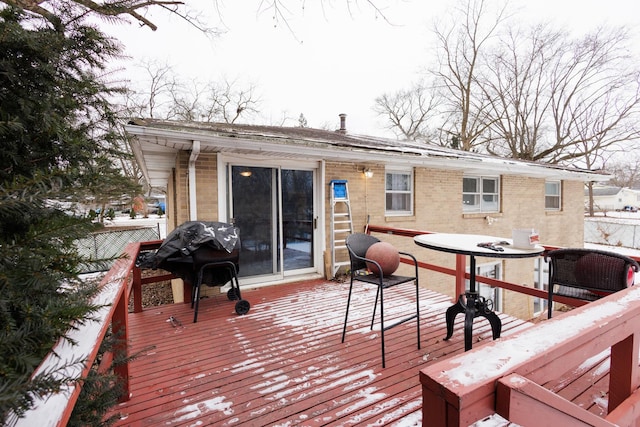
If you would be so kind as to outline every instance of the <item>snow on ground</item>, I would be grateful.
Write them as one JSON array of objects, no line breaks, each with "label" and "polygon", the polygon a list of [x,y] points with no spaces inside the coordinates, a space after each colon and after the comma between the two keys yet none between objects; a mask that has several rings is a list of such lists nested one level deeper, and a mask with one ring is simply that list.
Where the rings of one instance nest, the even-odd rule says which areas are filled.
[{"label": "snow on ground", "polygon": [[[599,213],[595,213],[594,217],[585,216],[585,221],[604,221],[622,224],[627,224],[636,226],[640,225],[640,212],[631,212],[609,211],[611,212]],[[593,243],[585,242],[584,246],[591,249],[606,250],[629,256],[636,256],[640,257],[640,249],[618,246],[613,246]]]},{"label": "snow on ground", "polygon": [[606,212],[598,212],[594,213],[594,217],[585,216],[585,220],[589,220],[608,219],[608,220],[615,219],[620,220],[621,223],[629,223],[637,224],[640,220],[640,211],[636,212],[616,211],[610,211]]},{"label": "snow on ground", "polygon": [[607,251],[615,252],[624,255],[629,256],[640,257],[640,249],[629,248],[618,246],[610,246],[592,243],[586,243],[585,241],[584,247],[590,249],[602,250]]}]

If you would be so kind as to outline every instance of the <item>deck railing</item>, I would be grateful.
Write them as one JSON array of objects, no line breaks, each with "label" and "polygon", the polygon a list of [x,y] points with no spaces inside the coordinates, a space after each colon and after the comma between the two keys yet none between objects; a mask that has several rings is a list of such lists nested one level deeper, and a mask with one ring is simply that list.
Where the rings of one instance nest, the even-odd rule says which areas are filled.
[{"label": "deck railing", "polygon": [[[640,325],[640,288],[634,287],[540,324],[531,327],[518,335],[482,345],[460,356],[433,365],[419,373],[423,388],[423,426],[466,426],[483,417],[496,413],[516,423],[534,406],[546,416],[564,417],[578,425],[633,425],[640,417],[640,396],[636,396],[640,375],[638,364]],[[65,374],[80,379],[86,376],[96,357],[100,345],[110,327],[126,341],[128,337],[128,301],[133,295],[133,312],[142,312],[142,285],[172,279],[171,273],[144,278],[140,269],[134,265],[139,252],[157,249],[162,241],[129,243],[122,258],[117,261],[102,280],[100,292],[95,302],[104,305],[93,321],[80,325],[68,334],[78,345],[72,346],[65,340],[61,340],[43,362],[36,373],[58,368],[70,360],[85,360],[81,367]],[[609,413],[606,420],[594,416],[537,385],[554,376],[562,368],[581,361],[607,348],[611,348],[611,376],[609,396]],[[11,425],[26,426],[65,426],[80,392],[81,381],[71,383],[58,393],[43,397],[23,418],[11,420]],[[463,293],[466,280],[465,257],[459,256],[454,269],[419,261],[421,268],[455,276],[456,294]],[[546,292],[520,285],[478,276],[479,282],[546,299]],[[384,227],[369,225],[366,232],[390,234],[412,238],[427,231]],[[117,374],[124,380],[127,400],[129,368],[126,364],[118,368]],[[584,305],[584,301],[558,297],[556,301],[577,306]],[[102,364],[108,363],[112,357],[105,355]],[[189,290],[185,289],[185,301],[189,301]],[[525,408],[523,416],[516,408]]]},{"label": "deck railing", "polygon": [[[536,425],[543,419],[545,425],[580,426],[634,426],[640,418],[640,405],[638,357],[640,330],[640,287],[632,287],[554,318],[532,326],[516,335],[489,342],[460,355],[431,365],[419,372],[423,391],[423,426],[435,427],[468,426],[485,417],[496,414],[517,425],[527,426]],[[577,366],[610,348],[610,365],[607,416],[603,419],[544,388],[542,384],[561,377],[569,367]]]},{"label": "deck railing", "polygon": [[[470,275],[466,270],[466,261],[467,257],[463,255],[456,255],[456,264],[455,269],[448,268],[441,266],[420,261],[418,263],[420,268],[455,276],[455,290],[454,295],[462,295],[465,291],[465,280],[469,279]],[[484,283],[490,286],[504,289],[535,297],[546,299],[549,294],[544,290],[512,283],[487,277],[476,275],[476,282]],[[429,231],[416,230],[373,225],[368,225],[365,231],[370,234],[377,233],[413,238],[418,235],[434,233]],[[554,301],[561,304],[565,304],[577,307],[587,304],[587,301],[577,299],[558,295],[554,297]],[[556,246],[544,245],[546,251],[560,248]],[[404,262],[410,262],[407,260],[400,260]]]},{"label": "deck railing", "polygon": [[[541,419],[547,425],[598,426],[625,426],[640,425],[640,369],[638,364],[640,349],[640,287],[635,286],[587,305],[582,301],[567,299],[559,302],[581,307],[565,314],[530,327],[517,335],[486,343],[460,355],[431,365],[419,372],[423,391],[423,427],[465,427],[485,418],[496,414],[508,421],[523,426],[538,425]],[[540,385],[559,378],[567,371],[567,367],[576,366],[610,348],[610,366],[607,416],[603,419],[544,388]],[[421,267],[453,275],[456,279],[456,295],[464,292],[464,281],[469,275],[465,271],[465,257],[458,256],[455,271],[423,263]],[[523,286],[476,276],[476,280],[495,286],[546,299],[546,292]],[[430,232],[368,225],[367,232],[412,237]],[[558,247],[545,247],[548,251]]]},{"label": "deck railing", "polygon": [[[132,243],[127,245],[122,257],[116,260],[111,268],[101,280],[99,291],[92,302],[101,307],[89,320],[75,325],[66,335],[67,339],[60,339],[35,372],[33,376],[46,372],[53,372],[59,374],[59,378],[70,378],[78,380],[64,385],[57,393],[39,397],[34,407],[28,411],[20,418],[9,416],[8,425],[23,426],[66,426],[80,393],[82,384],[81,379],[86,378],[97,357],[99,348],[109,330],[122,338],[123,345],[113,350],[127,354],[128,326],[128,301],[133,289],[135,305],[138,309],[142,310],[141,287],[143,281],[139,269],[135,267],[135,261],[141,250],[155,249],[162,241]],[[115,368],[115,373],[124,381],[124,401],[129,397],[129,365],[125,363]],[[113,359],[113,354],[104,354],[100,362],[99,370],[107,369]],[[70,360],[79,362],[70,365]]]}]

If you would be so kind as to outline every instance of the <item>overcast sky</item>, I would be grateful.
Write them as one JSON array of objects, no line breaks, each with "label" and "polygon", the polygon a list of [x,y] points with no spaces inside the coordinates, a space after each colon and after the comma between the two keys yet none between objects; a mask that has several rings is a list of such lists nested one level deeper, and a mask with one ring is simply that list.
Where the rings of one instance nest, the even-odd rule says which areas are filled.
[{"label": "overcast sky", "polygon": [[[295,126],[299,114],[304,113],[310,127],[338,128],[338,113],[347,113],[347,130],[360,134],[390,136],[372,110],[375,97],[410,86],[432,62],[432,22],[443,18],[456,0],[381,0],[386,20],[379,16],[362,0],[349,11],[346,7],[347,0],[288,1],[289,13],[286,21],[275,22],[270,11],[260,12],[260,0],[218,0],[221,6],[221,18],[216,9],[214,0],[186,0],[187,4],[202,11],[202,17],[214,26],[226,29],[224,34],[212,40],[175,17],[167,17],[166,13],[155,12],[150,18],[160,27],[155,32],[134,23],[105,26],[105,31],[119,39],[125,45],[125,53],[131,57],[126,64],[128,77],[135,81],[142,73],[134,66],[144,59],[170,64],[179,76],[208,82],[225,78],[247,84],[255,84],[262,100],[260,107],[261,115],[251,120],[255,124],[280,124],[284,115],[293,118],[286,125]],[[518,13],[521,19],[536,22],[549,19],[559,27],[581,33],[602,24],[625,25],[640,31],[640,2],[636,0],[510,0],[510,11]]]}]

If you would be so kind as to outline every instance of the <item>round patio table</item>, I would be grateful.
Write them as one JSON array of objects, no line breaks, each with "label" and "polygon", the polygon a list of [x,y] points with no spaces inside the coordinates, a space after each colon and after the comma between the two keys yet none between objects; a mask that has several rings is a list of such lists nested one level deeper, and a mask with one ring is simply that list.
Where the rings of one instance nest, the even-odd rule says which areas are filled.
[{"label": "round patio table", "polygon": [[413,241],[419,246],[438,251],[470,256],[470,270],[469,291],[459,296],[458,301],[446,310],[447,341],[453,334],[453,329],[455,318],[458,314],[465,313],[464,329],[465,351],[472,349],[472,340],[473,320],[480,316],[486,318],[491,325],[493,339],[499,338],[502,325],[500,319],[492,309],[492,302],[480,296],[476,288],[476,257],[511,258],[519,258],[536,257],[543,253],[545,249],[542,245],[535,245],[531,248],[514,248],[512,239],[483,235],[448,233],[434,233],[415,236]]}]

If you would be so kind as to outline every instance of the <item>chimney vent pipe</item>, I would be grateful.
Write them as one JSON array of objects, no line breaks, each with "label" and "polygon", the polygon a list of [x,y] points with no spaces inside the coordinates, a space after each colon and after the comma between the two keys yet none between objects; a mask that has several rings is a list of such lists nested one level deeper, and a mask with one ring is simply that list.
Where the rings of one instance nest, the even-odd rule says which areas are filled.
[{"label": "chimney vent pipe", "polygon": [[340,126],[339,131],[344,133],[345,131],[346,133],[346,117],[347,115],[343,113],[341,113],[340,115],[339,113],[340,121]]}]

